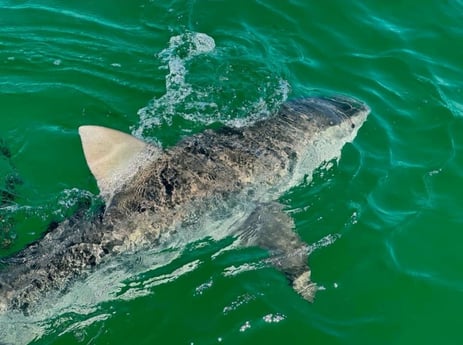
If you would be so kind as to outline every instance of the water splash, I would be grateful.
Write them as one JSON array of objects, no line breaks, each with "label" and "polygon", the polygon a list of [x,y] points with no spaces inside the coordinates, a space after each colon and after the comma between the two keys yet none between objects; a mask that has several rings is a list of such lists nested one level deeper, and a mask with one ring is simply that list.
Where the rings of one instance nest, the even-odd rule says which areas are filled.
[{"label": "water splash", "polygon": [[[213,38],[203,33],[188,32],[180,35],[171,37],[169,43],[169,47],[163,50],[158,54],[158,58],[164,63],[161,68],[170,71],[166,76],[166,93],[159,98],[155,98],[145,107],[141,108],[138,112],[140,119],[140,126],[132,129],[132,134],[142,137],[144,132],[149,129],[159,125],[164,121],[170,124],[172,118],[177,112],[177,108],[186,101],[187,97],[194,93],[193,87],[185,80],[188,73],[186,64],[195,57],[212,52],[215,48],[215,42]],[[214,103],[208,105],[214,108]],[[206,107],[207,103],[202,106]]]},{"label": "water splash", "polygon": [[[163,125],[172,126],[174,119],[179,118],[190,121],[194,124],[208,125],[218,121],[228,125],[241,126],[246,125],[250,122],[272,113],[286,100],[291,89],[289,83],[279,76],[272,75],[271,71],[260,66],[255,68],[251,65],[247,71],[243,66],[257,62],[245,60],[246,64],[242,62],[243,57],[232,59],[224,46],[219,51],[213,38],[204,33],[187,32],[170,38],[168,47],[160,52],[157,56],[162,62],[160,69],[168,71],[165,78],[165,93],[158,98],[153,98],[148,105],[140,109],[137,113],[139,117],[139,124],[131,128],[133,135],[150,140],[150,130]],[[252,84],[252,89],[246,88],[247,83]],[[224,64],[224,55],[228,59]]]},{"label": "water splash", "polygon": [[228,305],[223,308],[223,315],[227,315],[232,312],[235,311],[242,306],[247,304],[252,301],[256,299],[256,296],[248,294],[244,294],[239,296],[233,301]]},{"label": "water splash", "polygon": [[267,323],[278,323],[286,319],[286,316],[278,313],[276,314],[269,314],[265,315],[262,319]]},{"label": "water splash", "polygon": [[201,295],[207,290],[211,288],[213,284],[213,280],[211,277],[209,280],[204,283],[203,283],[197,287],[196,287],[194,295],[197,296]]},{"label": "water splash", "polygon": [[[228,277],[235,276],[245,272],[258,270],[259,269],[266,268],[272,265],[274,261],[279,260],[283,257],[279,256],[275,256],[266,259],[255,262],[247,263],[237,266],[232,265],[225,268],[223,272],[223,276]],[[324,248],[330,246],[342,236],[336,233],[334,234],[329,234],[325,236],[316,242],[310,245],[305,246],[299,249],[294,251],[290,254],[287,254],[287,256],[296,256],[301,255],[308,256],[319,249]]]}]

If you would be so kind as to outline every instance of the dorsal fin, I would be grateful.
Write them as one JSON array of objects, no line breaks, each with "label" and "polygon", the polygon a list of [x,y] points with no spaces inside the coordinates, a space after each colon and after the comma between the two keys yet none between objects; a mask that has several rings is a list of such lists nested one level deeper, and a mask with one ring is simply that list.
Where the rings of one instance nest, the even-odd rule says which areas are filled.
[{"label": "dorsal fin", "polygon": [[80,126],[79,132],[85,157],[88,165],[97,182],[101,194],[107,203],[110,200],[113,194],[126,182],[131,179],[141,166],[157,158],[161,154],[161,149],[153,146],[128,134],[109,128],[98,126]]}]

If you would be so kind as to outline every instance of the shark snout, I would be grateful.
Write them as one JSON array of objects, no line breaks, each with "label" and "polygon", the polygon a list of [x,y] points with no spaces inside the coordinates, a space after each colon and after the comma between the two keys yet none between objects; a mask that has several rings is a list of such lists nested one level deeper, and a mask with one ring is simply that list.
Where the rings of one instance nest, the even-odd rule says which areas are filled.
[{"label": "shark snout", "polygon": [[335,96],[331,97],[313,97],[293,100],[284,105],[281,112],[287,114],[292,114],[311,123],[315,123],[318,128],[321,129],[333,126],[343,125],[343,127],[350,127],[353,129],[361,126],[366,119],[370,111],[369,107],[365,103],[353,98],[345,96]]},{"label": "shark snout", "polygon": [[364,103],[354,98],[343,96],[334,96],[336,97],[317,98],[314,107],[318,110],[317,114],[321,122],[326,124],[329,126],[339,125],[345,122],[352,128],[355,128],[362,125],[370,111],[369,107]]},{"label": "shark snout", "polygon": [[362,112],[369,112],[368,106],[364,103],[356,99],[350,97],[344,96],[337,96],[335,97],[320,98],[321,103],[324,103],[326,107],[330,108],[336,113],[345,117],[352,117],[357,115]]}]

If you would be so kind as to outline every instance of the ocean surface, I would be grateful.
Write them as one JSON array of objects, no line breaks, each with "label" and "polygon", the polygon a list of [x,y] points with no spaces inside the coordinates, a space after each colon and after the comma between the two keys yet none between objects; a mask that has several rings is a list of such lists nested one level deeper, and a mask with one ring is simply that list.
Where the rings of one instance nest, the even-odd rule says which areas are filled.
[{"label": "ocean surface", "polygon": [[[98,188],[85,163],[77,130],[80,125],[95,124],[115,128],[168,148],[184,137],[219,124],[242,125],[271,114],[286,100],[316,94],[346,94],[366,102],[373,111],[353,143],[345,146],[338,164],[326,171],[316,171],[312,180],[293,189],[281,198],[301,237],[314,248],[309,258],[313,279],[321,288],[311,305],[296,294],[279,271],[261,263],[267,253],[255,248],[237,249],[215,256],[231,239],[215,242],[207,239],[186,248],[180,258],[160,268],[144,271],[109,298],[100,298],[106,287],[121,283],[102,273],[83,283],[73,297],[87,296],[87,307],[60,310],[57,306],[43,310],[40,318],[16,315],[0,318],[0,334],[15,338],[17,343],[48,344],[386,344],[463,344],[463,0],[352,1],[254,0],[219,1],[155,0],[108,1],[0,0],[0,257],[6,257],[38,239],[51,222],[65,219],[84,201],[97,200]],[[137,259],[130,262],[136,269]]]}]

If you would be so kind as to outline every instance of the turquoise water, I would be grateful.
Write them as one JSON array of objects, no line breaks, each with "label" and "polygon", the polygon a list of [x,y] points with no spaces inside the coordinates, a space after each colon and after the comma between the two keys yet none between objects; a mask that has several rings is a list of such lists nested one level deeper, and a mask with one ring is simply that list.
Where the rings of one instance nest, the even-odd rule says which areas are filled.
[{"label": "turquoise water", "polygon": [[[5,155],[0,160],[0,181],[3,191],[0,224],[1,256],[6,256],[38,238],[50,222],[66,218],[82,199],[95,199],[98,191],[81,152],[77,129],[82,124],[96,124],[116,128],[168,147],[181,138],[217,123],[240,124],[269,114],[285,100],[315,93],[344,93],[367,102],[373,111],[355,141],[345,147],[338,165],[326,172],[317,172],[312,182],[299,186],[281,198],[296,224],[296,230],[307,243],[316,243],[330,235],[338,240],[320,247],[309,256],[313,280],[323,287],[312,305],[298,297],[277,270],[263,266],[229,275],[229,268],[262,261],[266,254],[256,249],[236,249],[215,259],[211,257],[230,242],[206,242],[188,248],[179,260],[139,277],[138,284],[149,286],[142,297],[102,302],[88,313],[72,312],[51,316],[39,326],[45,333],[39,337],[23,335],[35,344],[262,344],[460,344],[463,303],[462,253],[463,195],[463,104],[461,63],[463,59],[462,1],[403,1],[394,3],[367,1],[164,1],[54,1],[0,1],[0,137]],[[153,281],[191,263],[197,264],[187,273],[149,285]],[[18,326],[17,333],[29,332]]]}]

